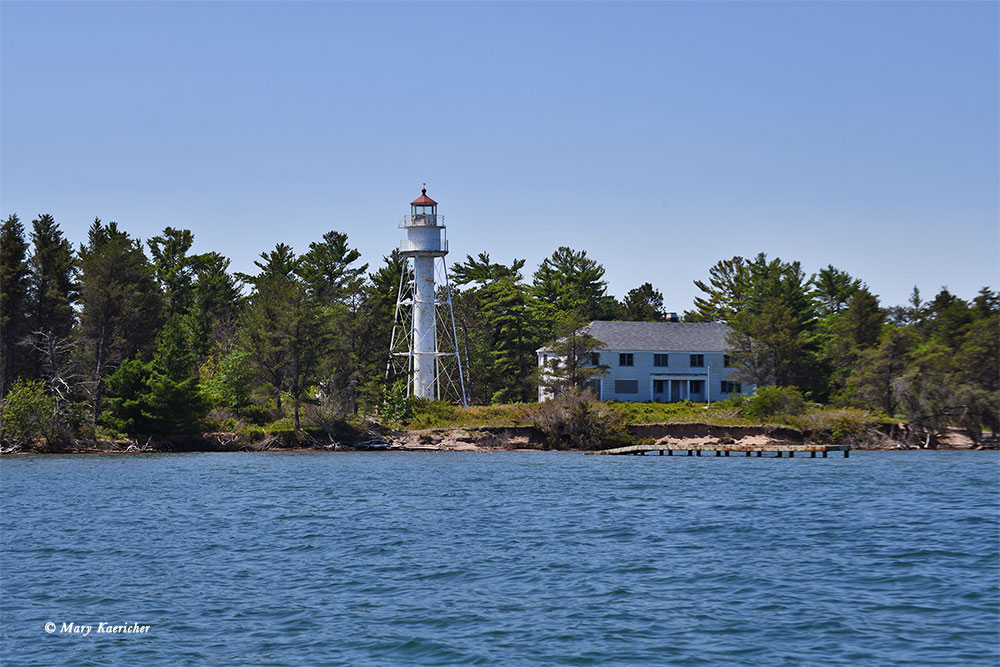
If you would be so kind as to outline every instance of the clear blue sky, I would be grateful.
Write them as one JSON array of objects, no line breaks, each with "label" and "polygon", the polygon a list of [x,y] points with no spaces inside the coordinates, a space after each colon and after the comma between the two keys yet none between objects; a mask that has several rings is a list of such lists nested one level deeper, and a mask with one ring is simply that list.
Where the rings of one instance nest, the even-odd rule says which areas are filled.
[{"label": "clear blue sky", "polygon": [[220,250],[245,272],[259,253],[285,241],[301,252],[330,229],[343,230],[374,266],[402,237],[396,225],[425,181],[447,220],[453,262],[485,250],[497,261],[526,258],[529,271],[561,244],[585,250],[606,267],[610,291],[617,296],[648,280],[664,293],[669,310],[684,311],[698,291],[691,283],[719,259],[760,252],[801,261],[810,273],[830,263],[866,281],[887,305],[903,303],[915,284],[929,298],[943,285],[969,299],[985,284],[997,288],[1000,271],[1000,82],[997,2],[855,2],[471,3],[5,2],[1,3],[0,214],[18,213],[25,223],[48,211],[76,245],[96,215],[146,240],[169,225],[194,231],[197,251]]}]

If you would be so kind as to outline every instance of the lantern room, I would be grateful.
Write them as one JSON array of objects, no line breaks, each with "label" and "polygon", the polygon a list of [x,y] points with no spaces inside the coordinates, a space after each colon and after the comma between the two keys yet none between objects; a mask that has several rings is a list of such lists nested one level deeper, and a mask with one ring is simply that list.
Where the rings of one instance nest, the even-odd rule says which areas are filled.
[{"label": "lantern room", "polygon": [[410,220],[412,225],[419,226],[439,226],[439,222],[437,218],[437,202],[430,198],[426,194],[426,187],[421,190],[421,196],[411,202],[411,215]]}]

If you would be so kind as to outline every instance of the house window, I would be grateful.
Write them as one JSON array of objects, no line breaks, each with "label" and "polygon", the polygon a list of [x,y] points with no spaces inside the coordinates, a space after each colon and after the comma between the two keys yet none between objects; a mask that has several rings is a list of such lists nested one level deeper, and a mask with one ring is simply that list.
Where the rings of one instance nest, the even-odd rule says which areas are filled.
[{"label": "house window", "polygon": [[634,366],[634,353],[620,353],[619,358],[619,366]]},{"label": "house window", "polygon": [[741,388],[741,383],[723,380],[720,384],[721,393],[742,393]]},{"label": "house window", "polygon": [[589,380],[584,384],[584,390],[592,393],[595,397],[600,397],[600,380],[596,378]]},{"label": "house window", "polygon": [[591,366],[599,366],[600,362],[600,354],[595,352],[591,352],[589,356],[589,362]]},{"label": "house window", "polygon": [[660,394],[665,393],[666,389],[665,384],[668,381],[662,380],[653,380],[653,390],[654,394]]},{"label": "house window", "polygon": [[615,394],[638,394],[638,380],[615,380]]},{"label": "house window", "polygon": [[700,380],[691,380],[690,383],[690,394],[699,394],[703,393],[704,389],[704,381]]},{"label": "house window", "polygon": [[690,367],[704,367],[704,354],[690,354]]},{"label": "house window", "polygon": [[661,354],[654,354],[654,366],[659,367],[668,367],[669,355],[665,353]]},{"label": "house window", "polygon": [[724,361],[723,366],[727,368],[731,367],[733,365],[732,362],[732,357],[729,355],[724,355]]}]

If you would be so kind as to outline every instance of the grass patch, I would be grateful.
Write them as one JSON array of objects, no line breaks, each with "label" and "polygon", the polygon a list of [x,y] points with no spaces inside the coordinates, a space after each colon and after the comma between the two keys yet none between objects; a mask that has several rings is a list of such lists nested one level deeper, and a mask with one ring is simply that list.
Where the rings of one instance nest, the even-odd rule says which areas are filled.
[{"label": "grass patch", "polygon": [[[540,404],[532,403],[473,406],[466,408],[441,401],[416,400],[413,407],[413,416],[405,422],[405,427],[410,429],[453,428],[484,426],[525,426],[533,424],[533,417]],[[743,416],[738,408],[723,402],[708,406],[703,403],[685,402],[674,403],[644,403],[610,402],[605,403],[609,411],[617,416],[627,425],[671,422],[692,423],[705,423],[724,426],[760,424],[760,420]],[[788,418],[779,415],[767,421],[774,424],[792,425]]]}]

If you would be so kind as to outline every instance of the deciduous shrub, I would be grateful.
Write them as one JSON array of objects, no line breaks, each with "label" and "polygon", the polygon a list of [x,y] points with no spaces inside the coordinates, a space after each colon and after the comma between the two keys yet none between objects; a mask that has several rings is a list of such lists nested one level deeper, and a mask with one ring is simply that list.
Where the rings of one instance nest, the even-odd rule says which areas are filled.
[{"label": "deciduous shrub", "polygon": [[42,437],[48,440],[55,418],[56,404],[54,398],[46,392],[44,385],[41,381],[19,379],[14,382],[10,391],[0,405],[0,441],[19,447],[29,444],[37,438]]},{"label": "deciduous shrub", "polygon": [[800,415],[805,411],[806,403],[800,391],[793,387],[784,387],[772,386],[770,387],[759,387],[752,396],[747,399],[740,412],[745,416],[756,418],[772,417],[778,415],[787,415],[791,416]]},{"label": "deciduous shrub", "polygon": [[560,397],[541,404],[532,412],[532,423],[544,434],[548,446],[555,448],[574,448],[597,449],[622,445],[629,441],[623,418],[593,396],[591,392],[578,390],[574,388]]},{"label": "deciduous shrub", "polygon": [[413,417],[413,411],[414,399],[406,395],[406,389],[404,381],[399,381],[386,392],[379,414],[383,420],[399,422],[404,424]]},{"label": "deciduous shrub", "polygon": [[881,434],[877,431],[880,419],[868,411],[852,408],[821,410],[811,412],[794,420],[797,427],[807,432],[809,440],[822,444],[846,444],[854,446],[863,446],[881,438]]}]

